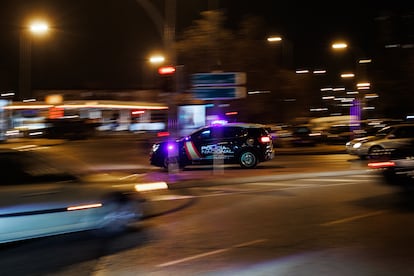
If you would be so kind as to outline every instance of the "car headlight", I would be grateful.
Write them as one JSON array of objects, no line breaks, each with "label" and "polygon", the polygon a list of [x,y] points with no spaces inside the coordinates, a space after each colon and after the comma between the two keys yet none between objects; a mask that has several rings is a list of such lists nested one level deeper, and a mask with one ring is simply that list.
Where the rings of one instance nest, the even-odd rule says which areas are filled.
[{"label": "car headlight", "polygon": [[362,143],[360,142],[356,143],[353,145],[354,150],[355,149],[357,149],[361,147]]},{"label": "car headlight", "polygon": [[351,144],[351,142],[347,142],[346,145],[346,147],[349,147]]},{"label": "car headlight", "polygon": [[152,148],[152,152],[155,152],[159,149],[160,145],[161,144],[153,144]]}]

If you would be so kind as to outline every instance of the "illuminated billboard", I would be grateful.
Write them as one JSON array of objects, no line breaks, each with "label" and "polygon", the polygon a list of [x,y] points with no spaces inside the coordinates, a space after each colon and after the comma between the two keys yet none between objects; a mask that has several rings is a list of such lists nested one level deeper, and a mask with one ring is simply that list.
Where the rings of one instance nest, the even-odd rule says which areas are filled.
[{"label": "illuminated billboard", "polygon": [[182,106],[178,106],[178,122],[180,129],[195,129],[201,127],[205,125],[206,116],[205,105],[184,105]]}]

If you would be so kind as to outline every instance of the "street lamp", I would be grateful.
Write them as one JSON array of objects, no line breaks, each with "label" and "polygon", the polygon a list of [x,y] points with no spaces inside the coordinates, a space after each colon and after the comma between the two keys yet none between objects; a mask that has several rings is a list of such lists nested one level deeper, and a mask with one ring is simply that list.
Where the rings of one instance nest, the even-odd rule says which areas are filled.
[{"label": "street lamp", "polygon": [[268,37],[267,36],[267,40],[270,44],[274,45],[278,45],[277,46],[280,50],[279,57],[278,55],[277,61],[281,63],[281,65],[287,67],[285,68],[291,69],[292,64],[293,60],[292,55],[292,46],[290,41],[286,39],[285,39],[281,36],[277,35],[273,35]]},{"label": "street lamp", "polygon": [[267,38],[267,41],[270,42],[278,42],[282,41],[282,37],[278,36],[271,36]]},{"label": "street lamp", "polygon": [[25,28],[20,31],[20,36],[19,69],[19,87],[18,96],[19,100],[27,99],[31,97],[31,53],[32,35],[39,36],[46,34],[49,30],[49,27],[47,23],[43,21],[33,21]]},{"label": "street lamp", "polygon": [[347,43],[343,42],[336,42],[331,45],[332,49],[337,50],[342,50],[347,48],[348,47]]},{"label": "street lamp", "polygon": [[142,87],[145,89],[153,89],[156,85],[157,70],[159,66],[163,65],[165,62],[165,56],[161,54],[153,54],[143,60],[142,67]]},{"label": "street lamp", "polygon": [[165,61],[165,57],[161,55],[153,55],[155,56],[151,56],[149,59],[149,62],[152,64],[161,64]]}]

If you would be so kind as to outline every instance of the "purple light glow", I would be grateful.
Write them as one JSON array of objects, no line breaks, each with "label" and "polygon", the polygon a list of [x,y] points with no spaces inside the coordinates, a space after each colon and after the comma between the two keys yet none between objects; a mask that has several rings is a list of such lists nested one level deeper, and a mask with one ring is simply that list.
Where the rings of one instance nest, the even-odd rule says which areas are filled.
[{"label": "purple light glow", "polygon": [[215,120],[211,122],[211,125],[224,125],[228,123],[228,121],[226,120]]}]

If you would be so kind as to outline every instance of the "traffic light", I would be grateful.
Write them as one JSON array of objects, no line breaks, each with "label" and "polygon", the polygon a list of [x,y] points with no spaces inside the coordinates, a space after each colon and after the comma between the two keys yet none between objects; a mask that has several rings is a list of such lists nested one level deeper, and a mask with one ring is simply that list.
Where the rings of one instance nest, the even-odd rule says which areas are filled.
[{"label": "traffic light", "polygon": [[163,76],[173,75],[174,74],[176,69],[175,68],[174,66],[163,66],[158,69],[158,73]]},{"label": "traffic light", "polygon": [[175,90],[174,87],[174,78],[175,70],[176,70],[174,66],[163,66],[158,69],[158,72],[161,78],[160,83],[162,84],[161,85],[160,89],[164,92],[172,92]]}]

